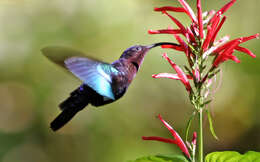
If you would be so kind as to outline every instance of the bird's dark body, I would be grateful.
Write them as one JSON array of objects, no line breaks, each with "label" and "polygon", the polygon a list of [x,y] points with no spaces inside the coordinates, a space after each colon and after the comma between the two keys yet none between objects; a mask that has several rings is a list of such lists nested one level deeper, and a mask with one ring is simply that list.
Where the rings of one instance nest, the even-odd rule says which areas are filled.
[{"label": "bird's dark body", "polygon": [[127,90],[130,84],[134,78],[143,61],[146,54],[151,48],[164,44],[174,44],[172,43],[158,43],[148,46],[133,46],[125,50],[118,60],[114,61],[113,63],[109,64],[82,56],[79,52],[76,52],[70,49],[62,48],[63,49],[58,48],[59,53],[76,53],[80,55],[80,57],[76,56],[72,56],[62,59],[58,59],[51,54],[56,52],[57,48],[53,47],[48,47],[43,49],[42,51],[49,59],[67,69],[74,74],[78,78],[83,81],[83,84],[71,93],[69,97],[59,105],[59,106],[62,111],[51,123],[51,128],[55,131],[59,129],[65,125],[69,121],[80,111],[90,104],[96,107],[111,103],[117,100],[123,96]]},{"label": "bird's dark body", "polygon": [[[83,84],[71,93],[69,98],[62,102],[59,106],[62,110],[66,109],[68,107],[79,107],[80,110],[87,106],[89,103],[94,106],[98,107],[115,101],[122,97],[125,93],[128,87],[134,78],[137,72],[137,70],[136,65],[133,64],[128,62],[128,60],[124,59],[120,59],[110,64],[119,71],[116,75],[112,74],[111,73],[112,83],[111,82],[113,94],[115,95],[115,100],[110,99],[103,96],[98,93],[86,84]],[[82,103],[81,105],[78,103]]]}]

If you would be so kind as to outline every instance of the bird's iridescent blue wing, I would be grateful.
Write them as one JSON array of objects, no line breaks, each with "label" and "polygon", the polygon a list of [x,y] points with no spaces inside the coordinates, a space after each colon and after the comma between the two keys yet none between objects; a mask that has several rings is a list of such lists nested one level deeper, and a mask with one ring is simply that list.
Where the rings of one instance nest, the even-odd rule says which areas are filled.
[{"label": "bird's iridescent blue wing", "polygon": [[109,64],[98,61],[83,57],[73,57],[65,60],[65,66],[76,76],[86,84],[93,89],[98,93],[101,95],[114,100],[116,98],[115,97],[112,90],[112,79],[111,74],[115,74],[119,71],[113,67]]}]

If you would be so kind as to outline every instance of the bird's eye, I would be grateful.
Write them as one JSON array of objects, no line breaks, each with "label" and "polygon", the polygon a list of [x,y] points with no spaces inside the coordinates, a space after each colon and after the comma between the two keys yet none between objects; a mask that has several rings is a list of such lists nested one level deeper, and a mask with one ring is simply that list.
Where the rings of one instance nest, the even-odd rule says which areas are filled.
[{"label": "bird's eye", "polygon": [[142,50],[142,48],[140,47],[135,47],[134,50],[138,52]]}]

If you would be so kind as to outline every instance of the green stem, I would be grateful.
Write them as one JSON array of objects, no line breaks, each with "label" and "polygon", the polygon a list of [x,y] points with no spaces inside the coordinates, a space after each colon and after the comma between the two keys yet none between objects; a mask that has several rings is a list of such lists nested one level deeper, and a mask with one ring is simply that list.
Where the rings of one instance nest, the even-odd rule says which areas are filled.
[{"label": "green stem", "polygon": [[203,162],[203,110],[201,107],[199,110],[199,151],[198,149],[199,153],[199,157],[198,155],[199,159],[199,162]]}]

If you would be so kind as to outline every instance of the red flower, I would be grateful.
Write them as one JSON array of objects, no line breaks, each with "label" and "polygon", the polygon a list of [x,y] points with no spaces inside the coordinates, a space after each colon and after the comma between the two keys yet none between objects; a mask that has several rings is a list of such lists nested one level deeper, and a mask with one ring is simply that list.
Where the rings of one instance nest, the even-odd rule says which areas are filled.
[{"label": "red flower", "polygon": [[175,139],[163,138],[164,137],[151,136],[147,137],[143,136],[142,139],[145,140],[152,140],[159,141],[163,142],[168,143],[176,144],[189,159],[191,157],[187,148],[185,144],[179,135],[167,122],[162,119],[161,115],[158,115],[159,118],[164,125],[171,133],[174,138]]},{"label": "red flower", "polygon": [[[233,54],[236,50],[247,54],[254,58],[256,56],[249,49],[239,46],[242,43],[255,38],[259,37],[258,33],[254,35],[248,37],[244,37],[235,39],[228,42],[221,42],[221,40],[216,40],[218,34],[223,25],[227,18],[227,17],[222,15],[237,1],[235,0],[231,0],[225,5],[216,12],[213,10],[209,12],[202,13],[201,0],[197,0],[197,17],[194,13],[190,6],[186,2],[185,0],[178,0],[182,7],[175,7],[167,6],[153,9],[157,11],[161,12],[167,16],[177,25],[178,29],[173,29],[153,30],[149,30],[149,34],[172,34],[176,39],[179,42],[180,46],[164,45],[163,44],[162,48],[169,48],[180,51],[183,51],[187,57],[190,67],[193,67],[198,57],[197,54],[203,55],[203,59],[207,59],[207,56],[217,56],[213,63],[213,67],[218,67],[218,65],[230,59],[238,63],[239,59],[235,56]],[[191,19],[191,23],[190,27],[186,27],[178,20],[167,12],[168,11],[182,13],[186,13]],[[179,34],[183,35],[186,39],[186,41],[182,40]],[[227,39],[228,37],[226,36],[223,38]],[[192,69],[193,72],[196,69]],[[206,34],[204,37],[204,32]]]},{"label": "red flower", "polygon": [[218,67],[219,64],[225,61],[230,59],[238,63],[240,63],[240,59],[239,61],[238,58],[233,55],[231,54],[233,54],[235,50],[246,53],[247,54],[254,58],[256,57],[250,50],[243,47],[239,46],[239,44],[243,43],[252,39],[257,38],[259,37],[259,33],[248,37],[243,37],[232,40],[226,43],[215,50],[212,52],[217,54],[217,58],[215,60],[213,64],[213,66]]},{"label": "red flower", "polygon": [[199,34],[201,38],[202,40],[204,36],[203,31],[203,22],[202,13],[201,4],[201,0],[197,0],[197,4],[198,16]]},{"label": "red flower", "polygon": [[195,132],[193,133],[192,144],[195,145],[196,145],[197,141],[197,132]]},{"label": "red flower", "polygon": [[183,83],[186,88],[186,90],[190,92],[191,91],[191,87],[188,79],[192,79],[192,77],[188,75],[185,74],[180,67],[175,64],[167,55],[168,54],[164,53],[163,56],[170,64],[174,70],[175,70],[177,74],[162,73],[158,74],[152,75],[153,78],[168,78],[172,79],[179,80]]}]

